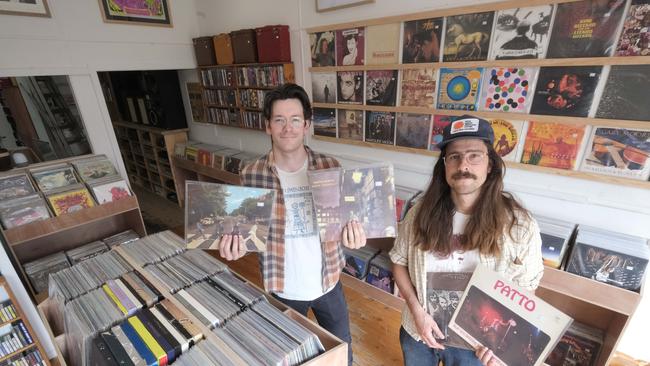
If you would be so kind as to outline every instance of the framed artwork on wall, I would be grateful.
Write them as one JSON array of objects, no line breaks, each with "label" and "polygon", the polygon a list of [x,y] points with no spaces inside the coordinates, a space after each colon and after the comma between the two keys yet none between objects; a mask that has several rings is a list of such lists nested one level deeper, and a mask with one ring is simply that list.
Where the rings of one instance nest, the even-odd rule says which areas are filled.
[{"label": "framed artwork on wall", "polygon": [[341,9],[344,8],[361,5],[375,2],[375,0],[316,0],[316,12],[323,12]]},{"label": "framed artwork on wall", "polygon": [[101,10],[104,21],[108,23],[114,23],[161,26],[172,27],[171,16],[169,12],[168,0],[99,0]]},{"label": "framed artwork on wall", "polygon": [[51,17],[48,5],[46,0],[0,0],[0,14],[33,16],[46,17]]}]

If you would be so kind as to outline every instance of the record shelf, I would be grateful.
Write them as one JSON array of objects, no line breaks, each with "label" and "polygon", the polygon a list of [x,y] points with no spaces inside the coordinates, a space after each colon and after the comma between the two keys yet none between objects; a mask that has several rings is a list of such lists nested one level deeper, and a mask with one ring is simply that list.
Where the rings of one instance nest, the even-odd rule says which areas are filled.
[{"label": "record shelf", "polygon": [[[442,61],[446,40],[440,43],[440,59],[435,62],[420,63],[385,63],[367,64],[370,57],[367,51],[364,65],[336,66],[311,66],[310,59],[307,69],[309,73],[332,73],[347,71],[398,70],[399,74],[397,85],[395,106],[368,105],[364,97],[360,104],[347,104],[332,102],[314,102],[313,107],[317,108],[336,109],[340,113],[347,110],[368,111],[457,116],[469,114],[488,119],[514,120],[544,122],[556,122],[565,124],[615,128],[648,130],[650,116],[645,116],[646,120],[597,118],[591,117],[575,117],[560,115],[546,115],[526,113],[499,112],[479,110],[462,110],[438,109],[435,103],[432,107],[402,106],[400,102],[402,70],[413,69],[433,69],[434,75],[438,75],[438,69],[443,68],[455,69],[481,67],[486,69],[492,67],[511,67],[616,66],[650,66],[650,56],[617,56],[585,57],[547,58],[488,60],[484,61]],[[527,0],[523,1],[505,0],[500,2],[426,11],[312,27],[305,30],[308,35],[339,30],[396,24],[403,30],[403,22],[483,12],[493,12],[518,8],[579,2],[575,0]],[[558,175],[610,184],[646,189],[650,189],[650,182],[621,176],[629,170],[618,176],[579,171],[581,160],[576,160],[574,169],[561,169],[510,161],[505,162],[508,167],[547,174]],[[392,145],[365,141],[362,134],[361,140],[313,134],[315,140],[431,156],[438,156],[438,152],[427,150],[428,146],[423,148],[404,147],[396,145],[394,133]],[[558,7],[555,6],[548,30],[543,36],[551,39]],[[603,73],[593,101],[594,105],[607,80]],[[398,62],[402,59],[403,45],[404,40],[400,37],[396,49]],[[436,100],[441,82],[440,77],[434,76],[435,86],[433,99]],[[623,6],[621,24],[628,16],[628,8]],[[490,49],[494,46],[492,40],[495,31],[489,34]],[[581,148],[590,152],[591,148],[585,143]],[[366,95],[366,80],[361,87]],[[620,38],[616,38],[613,49],[618,43]],[[584,140],[588,140],[590,135],[585,133]],[[367,47],[369,41],[367,33],[365,41]],[[535,85],[537,80],[531,80],[531,86]],[[443,24],[442,37],[446,37]],[[498,17],[494,14],[494,24]]]},{"label": "record shelf", "polygon": [[264,124],[262,110],[265,92],[285,83],[295,82],[294,64],[278,62],[276,63],[261,63],[205,66],[199,66],[198,74],[202,90],[205,122],[220,125],[262,131]]},{"label": "record shelf", "polygon": [[123,121],[112,121],[120,149],[126,168],[129,180],[132,184],[145,189],[174,202],[180,203],[181,197],[177,194],[174,171],[171,167],[171,153],[175,144],[187,141],[187,134],[188,128],[169,130]]},{"label": "record shelf", "polygon": [[185,184],[186,180],[192,180],[212,182],[215,181],[233,185],[240,185],[241,181],[239,175],[220,169],[215,168],[200,164],[190,160],[174,156],[172,156],[171,161],[172,170],[174,174],[176,185],[176,190],[178,193],[180,207],[183,207],[185,195]]},{"label": "record shelf", "polygon": [[0,307],[4,307],[8,304],[12,304],[16,316],[12,319],[4,322],[0,320],[0,326],[4,326],[21,320],[32,339],[32,343],[29,344],[12,353],[0,358],[0,365],[23,352],[27,351],[35,347],[40,354],[45,365],[49,366],[50,362],[48,359],[43,347],[32,327],[29,321],[25,315],[20,305],[17,301],[6,279],[0,273],[0,287],[4,288],[4,289],[8,295],[8,299],[2,302]]},{"label": "record shelf", "polygon": [[[302,364],[312,366],[347,365],[347,344],[302,315],[265,293],[269,302],[283,312],[316,335],[321,341],[325,349],[324,353]],[[157,278],[147,272],[120,247],[114,248],[126,261],[130,265],[168,300],[185,313],[187,319],[199,327],[204,338],[209,338],[218,345],[222,345],[221,341],[198,319],[173,296],[168,292],[166,287],[159,282]],[[49,298],[37,306],[46,327],[55,340],[57,355],[60,365],[67,365],[66,359],[68,359],[63,323],[63,319],[58,318]],[[236,276],[245,282],[263,292],[254,284],[245,280],[241,275],[231,271]],[[242,361],[238,365],[245,366]]]}]

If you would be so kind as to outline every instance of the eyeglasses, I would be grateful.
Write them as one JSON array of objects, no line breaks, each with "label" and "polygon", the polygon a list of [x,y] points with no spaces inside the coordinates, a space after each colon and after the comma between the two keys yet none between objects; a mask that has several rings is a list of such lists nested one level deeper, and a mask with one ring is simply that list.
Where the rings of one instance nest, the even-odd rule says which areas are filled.
[{"label": "eyeglasses", "polygon": [[275,125],[283,128],[288,124],[286,123],[290,122],[290,125],[294,128],[301,128],[303,127],[305,123],[305,119],[301,117],[293,117],[288,120],[286,118],[282,117],[277,117],[271,120],[271,122]]},{"label": "eyeglasses", "polygon": [[462,163],[463,159],[472,165],[477,165],[482,163],[487,155],[487,152],[477,151],[470,151],[463,153],[451,153],[446,155],[443,159],[444,163],[449,166],[457,166]]}]

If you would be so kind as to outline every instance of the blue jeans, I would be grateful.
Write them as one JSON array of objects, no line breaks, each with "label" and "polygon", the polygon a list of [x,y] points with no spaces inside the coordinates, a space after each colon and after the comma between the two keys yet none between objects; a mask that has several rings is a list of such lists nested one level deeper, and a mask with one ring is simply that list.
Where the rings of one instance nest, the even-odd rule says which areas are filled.
[{"label": "blue jeans", "polygon": [[340,280],[331,291],[312,301],[302,301],[285,299],[273,294],[274,297],[303,315],[307,316],[308,310],[311,308],[318,322],[318,324],[348,344],[348,365],[352,366],[352,359],[351,336],[349,322],[349,316],[347,304],[342,288]]},{"label": "blue jeans", "polygon": [[452,347],[447,347],[443,350],[434,349],[422,342],[417,341],[409,335],[402,326],[400,329],[400,342],[403,354],[405,366],[416,366],[425,365],[430,366],[432,365],[437,366],[441,360],[444,366],[482,366],[481,362],[475,355],[474,351]]}]

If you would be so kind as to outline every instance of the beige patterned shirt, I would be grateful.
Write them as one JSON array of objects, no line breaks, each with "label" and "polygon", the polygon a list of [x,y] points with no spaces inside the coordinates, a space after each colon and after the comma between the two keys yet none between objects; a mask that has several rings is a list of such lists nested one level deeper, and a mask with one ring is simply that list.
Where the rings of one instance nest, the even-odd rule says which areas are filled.
[{"label": "beige patterned shirt", "polygon": [[[519,224],[513,228],[513,239],[505,233],[503,237],[502,253],[500,257],[496,257],[480,254],[480,263],[485,266],[494,270],[514,283],[527,289],[534,290],[538,286],[543,274],[543,263],[541,251],[541,238],[537,222],[533,219],[528,219],[523,215],[519,215]],[[426,310],[426,267],[427,253],[414,245],[412,228],[415,212],[421,207],[417,205],[410,210],[401,225],[393,248],[390,252],[391,262],[407,267],[410,279],[417,293],[418,300],[421,306]],[[421,340],[409,308],[405,306],[402,312],[402,327],[416,340]]]}]

